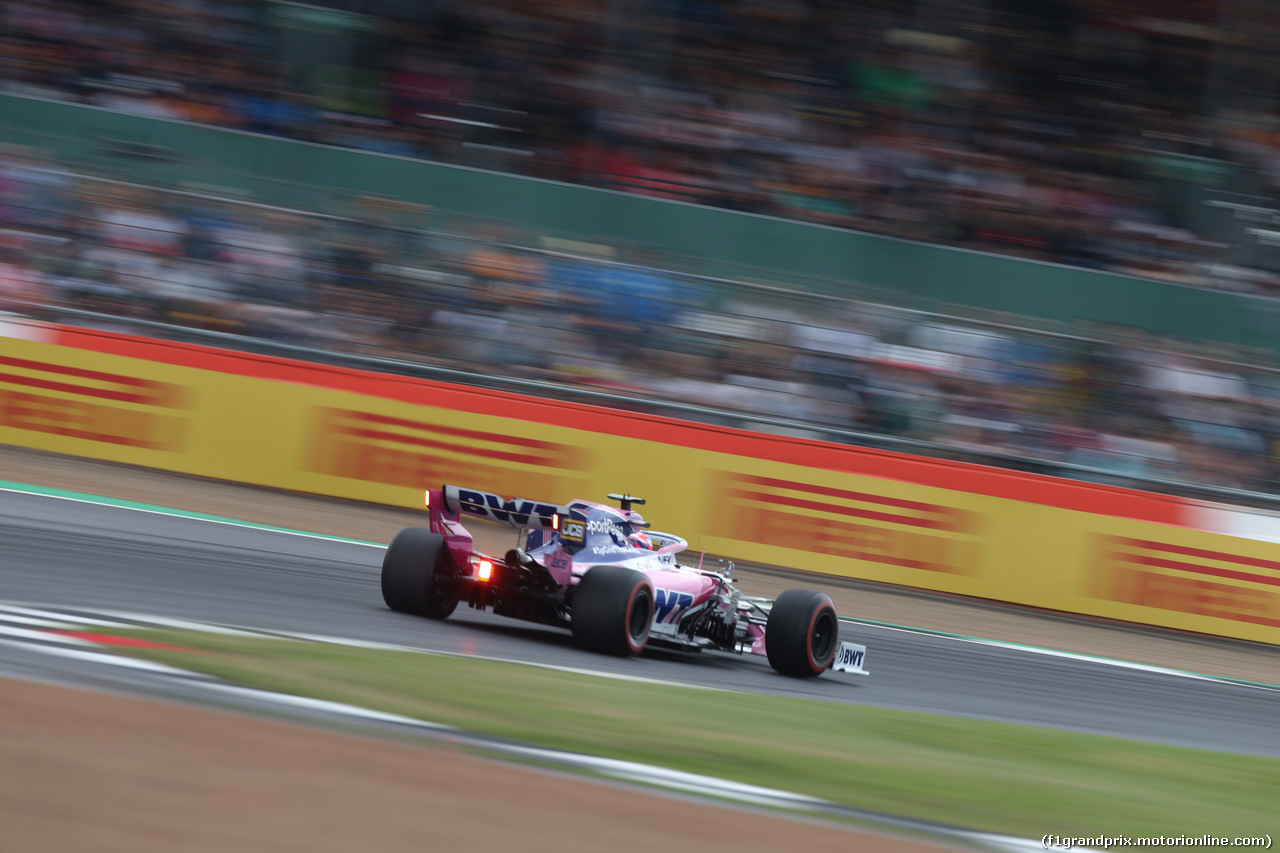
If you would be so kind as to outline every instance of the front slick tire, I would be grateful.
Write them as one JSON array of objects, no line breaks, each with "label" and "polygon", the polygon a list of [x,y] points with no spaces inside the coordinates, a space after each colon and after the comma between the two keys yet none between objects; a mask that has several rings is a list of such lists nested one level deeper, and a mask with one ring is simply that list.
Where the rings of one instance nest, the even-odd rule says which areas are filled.
[{"label": "front slick tire", "polygon": [[577,586],[574,594],[572,614],[572,633],[577,644],[586,650],[618,656],[630,656],[640,653],[647,643],[654,612],[654,592],[651,580],[642,572],[618,566],[597,566],[588,570]]},{"label": "front slick tire", "polygon": [[776,671],[784,675],[801,678],[817,677],[831,665],[838,643],[838,617],[830,597],[816,591],[795,589],[785,591],[777,598],[769,614],[766,626],[766,649],[769,662]]},{"label": "front slick tire", "polygon": [[406,528],[399,533],[388,547],[382,564],[381,587],[383,598],[388,607],[395,611],[437,619],[445,619],[452,613],[458,602],[452,591],[440,583],[440,579],[455,572],[454,564],[442,536],[424,528]]}]

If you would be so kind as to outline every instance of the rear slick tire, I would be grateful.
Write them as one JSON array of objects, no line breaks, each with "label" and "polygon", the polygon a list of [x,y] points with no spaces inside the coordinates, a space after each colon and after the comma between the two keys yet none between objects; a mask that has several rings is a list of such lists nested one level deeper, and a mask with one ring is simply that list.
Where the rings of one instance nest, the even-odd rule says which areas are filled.
[{"label": "rear slick tire", "polygon": [[838,644],[839,623],[834,605],[827,595],[811,590],[794,589],[785,591],[777,598],[768,616],[765,636],[767,657],[772,667],[781,674],[799,678],[814,678],[831,666]]},{"label": "rear slick tire", "polygon": [[383,560],[381,578],[381,589],[384,601],[391,610],[436,619],[447,619],[459,602],[448,585],[439,581],[457,572],[442,536],[424,528],[406,528],[399,533],[388,547]]},{"label": "rear slick tire", "polygon": [[586,650],[617,656],[639,655],[647,643],[653,618],[655,597],[652,582],[643,572],[618,566],[597,566],[588,570],[575,589],[572,610],[572,632],[576,643]]}]

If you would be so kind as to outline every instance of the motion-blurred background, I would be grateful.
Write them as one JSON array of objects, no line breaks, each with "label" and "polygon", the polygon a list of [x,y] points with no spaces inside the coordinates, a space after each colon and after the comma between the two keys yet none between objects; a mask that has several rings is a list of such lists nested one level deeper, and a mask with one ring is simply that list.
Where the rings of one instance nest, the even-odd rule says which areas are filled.
[{"label": "motion-blurred background", "polygon": [[1280,11],[1271,0],[859,0],[547,0],[540,2],[389,0],[295,2],[5,0],[0,18],[0,312],[352,363],[778,432],[991,463],[1085,479],[1264,502],[1280,489],[1280,202],[1280,63]]}]

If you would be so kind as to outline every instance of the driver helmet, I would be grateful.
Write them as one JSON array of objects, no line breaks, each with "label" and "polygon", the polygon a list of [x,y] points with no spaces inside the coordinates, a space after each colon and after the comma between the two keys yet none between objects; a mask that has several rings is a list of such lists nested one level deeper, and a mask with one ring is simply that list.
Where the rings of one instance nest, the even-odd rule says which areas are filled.
[{"label": "driver helmet", "polygon": [[629,540],[638,548],[645,550],[655,550],[655,545],[650,537],[642,531],[637,531],[629,535]]}]

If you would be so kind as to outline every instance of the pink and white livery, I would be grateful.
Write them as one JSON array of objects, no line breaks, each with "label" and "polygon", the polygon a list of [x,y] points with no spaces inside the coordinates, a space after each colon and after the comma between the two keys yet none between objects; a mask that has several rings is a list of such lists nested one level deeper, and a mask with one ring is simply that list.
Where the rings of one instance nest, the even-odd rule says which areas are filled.
[{"label": "pink and white livery", "polygon": [[[708,649],[765,655],[776,672],[795,677],[814,677],[829,669],[864,674],[865,646],[839,641],[839,621],[831,598],[814,590],[788,589],[775,600],[744,596],[733,586],[732,563],[717,571],[680,565],[676,557],[689,546],[685,538],[652,530],[633,507],[646,501],[629,495],[610,494],[618,507],[578,499],[563,505],[518,499],[508,500],[490,493],[447,485],[425,492],[431,526],[403,529],[388,547],[382,564],[381,585],[384,600],[392,610],[439,619],[447,618],[464,600],[473,608],[523,620],[571,627],[576,643],[589,650],[623,656],[638,654],[650,645],[696,651]],[[501,558],[476,552],[471,534],[460,521],[463,515],[504,523],[518,530],[516,545]]]}]

